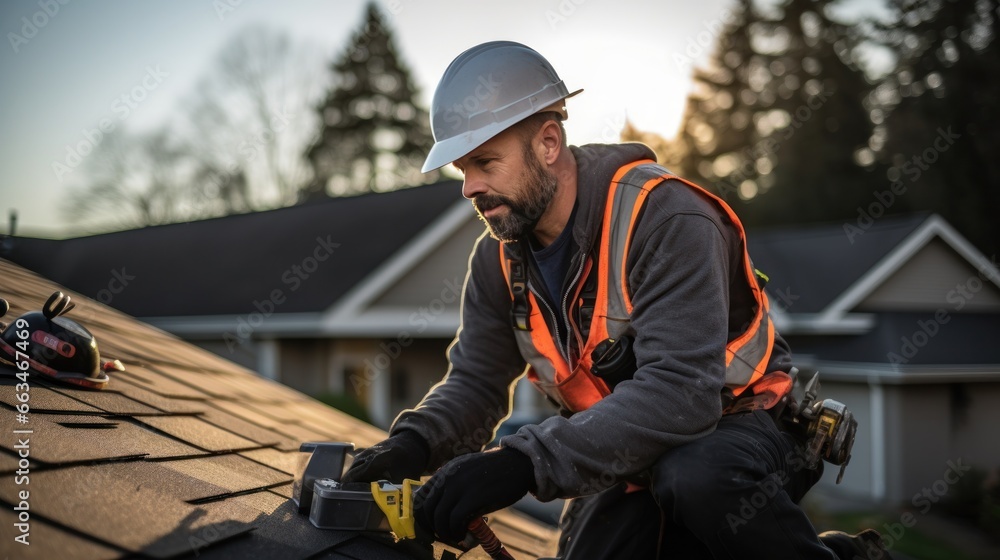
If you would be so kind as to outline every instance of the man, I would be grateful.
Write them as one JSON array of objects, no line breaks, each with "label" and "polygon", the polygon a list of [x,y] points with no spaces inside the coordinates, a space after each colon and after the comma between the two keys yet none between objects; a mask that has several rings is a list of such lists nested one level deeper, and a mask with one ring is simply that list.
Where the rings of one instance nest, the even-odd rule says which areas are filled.
[{"label": "man", "polygon": [[[474,248],[463,295],[461,328],[449,350],[450,370],[415,409],[402,412],[386,440],[359,454],[344,481],[399,480],[437,471],[415,496],[417,523],[446,542],[461,541],[472,518],[512,505],[529,491],[541,499],[574,498],[563,515],[560,554],[562,558],[835,558],[796,503],[821,475],[802,461],[798,440],[780,429],[768,411],[791,389],[789,349],[769,321],[761,279],[746,255],[743,227],[726,203],[654,164],[655,155],[642,144],[567,146],[562,122],[569,91],[546,60],[526,45],[492,41],[464,52],[448,67],[434,96],[431,119],[436,141],[423,168],[425,172],[452,162],[464,175],[463,192],[489,227]],[[528,365],[528,377],[565,412],[502,439],[498,448],[484,452],[474,433],[490,433],[509,412],[512,385]],[[839,534],[829,542],[848,551],[863,551],[848,537]]]}]

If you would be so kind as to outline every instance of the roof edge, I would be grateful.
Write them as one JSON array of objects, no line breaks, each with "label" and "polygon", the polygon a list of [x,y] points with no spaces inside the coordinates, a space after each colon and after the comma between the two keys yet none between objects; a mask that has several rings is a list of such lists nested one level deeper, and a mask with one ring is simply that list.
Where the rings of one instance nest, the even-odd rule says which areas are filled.
[{"label": "roof edge", "polygon": [[967,382],[1000,382],[1000,364],[968,364],[956,365],[950,364],[918,365],[862,362],[846,362],[822,360],[812,360],[806,358],[801,361],[804,366],[821,372],[820,382],[829,381],[864,383],[871,385],[904,385]]},{"label": "roof edge", "polygon": [[876,315],[872,313],[849,313],[831,317],[823,314],[805,313],[786,313],[779,315],[772,314],[777,330],[784,335],[793,334],[800,335],[804,334],[813,335],[856,335],[869,333],[876,323]]}]

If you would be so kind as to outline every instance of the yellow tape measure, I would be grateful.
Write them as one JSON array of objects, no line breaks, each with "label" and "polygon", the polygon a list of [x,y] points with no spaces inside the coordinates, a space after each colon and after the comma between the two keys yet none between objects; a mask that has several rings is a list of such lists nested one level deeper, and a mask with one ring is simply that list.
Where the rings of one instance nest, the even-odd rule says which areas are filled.
[{"label": "yellow tape measure", "polygon": [[415,520],[413,516],[413,506],[412,499],[414,491],[422,485],[418,480],[405,479],[401,485],[389,483],[385,481],[371,483],[372,494],[378,506],[386,516],[396,540],[410,539],[415,538]]}]

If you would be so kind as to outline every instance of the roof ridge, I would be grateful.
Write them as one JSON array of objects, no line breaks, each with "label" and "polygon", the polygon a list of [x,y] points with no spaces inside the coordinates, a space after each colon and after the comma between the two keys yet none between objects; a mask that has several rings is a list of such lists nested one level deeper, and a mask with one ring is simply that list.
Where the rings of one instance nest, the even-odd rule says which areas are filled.
[{"label": "roof ridge", "polygon": [[410,194],[421,189],[442,188],[446,185],[458,182],[455,178],[432,183],[410,186],[383,192],[370,191],[353,195],[341,196],[331,196],[323,199],[270,208],[203,218],[185,221],[150,225],[128,229],[90,233],[66,237],[58,239],[14,236],[14,240],[18,238],[56,242],[88,239],[146,231],[208,223],[224,220],[233,220],[285,212],[301,211],[321,207],[360,201],[364,201],[376,196],[399,196],[403,194]]}]

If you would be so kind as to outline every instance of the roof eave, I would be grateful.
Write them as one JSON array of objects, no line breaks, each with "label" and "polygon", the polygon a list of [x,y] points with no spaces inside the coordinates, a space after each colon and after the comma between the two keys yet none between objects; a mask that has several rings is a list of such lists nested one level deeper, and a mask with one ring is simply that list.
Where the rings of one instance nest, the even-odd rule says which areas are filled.
[{"label": "roof eave", "polygon": [[1000,364],[944,364],[922,365],[880,363],[846,362],[822,360],[810,360],[807,356],[800,360],[802,365],[819,371],[821,375],[820,381],[831,381],[891,385],[985,382],[1000,382]]}]

